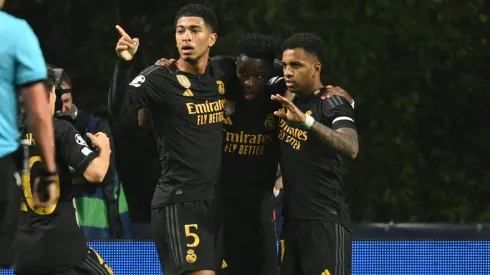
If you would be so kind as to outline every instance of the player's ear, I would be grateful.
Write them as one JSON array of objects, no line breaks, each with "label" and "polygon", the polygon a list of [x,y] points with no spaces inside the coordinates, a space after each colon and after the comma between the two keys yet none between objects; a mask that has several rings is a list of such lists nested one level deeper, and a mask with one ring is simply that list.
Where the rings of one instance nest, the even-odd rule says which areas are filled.
[{"label": "player's ear", "polygon": [[317,61],[314,65],[313,68],[313,78],[318,77],[316,76],[320,76],[321,72],[321,70],[322,66],[320,62]]},{"label": "player's ear", "polygon": [[217,38],[217,33],[214,32],[210,34],[208,41],[208,47],[212,47],[216,42]]}]

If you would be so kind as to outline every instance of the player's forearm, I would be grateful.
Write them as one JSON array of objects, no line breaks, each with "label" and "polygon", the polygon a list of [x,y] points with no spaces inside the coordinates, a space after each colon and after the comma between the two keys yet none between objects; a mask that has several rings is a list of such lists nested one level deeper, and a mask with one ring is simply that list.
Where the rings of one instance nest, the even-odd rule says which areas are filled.
[{"label": "player's forearm", "polygon": [[355,130],[346,128],[339,129],[343,131],[336,131],[316,121],[315,121],[311,127],[312,132],[318,136],[322,142],[330,146],[340,152],[353,159],[357,157],[359,149],[357,134]]},{"label": "player's forearm", "polygon": [[131,67],[132,69],[131,63],[119,60],[116,65],[113,73],[113,77],[111,83],[108,96],[108,110],[111,115],[115,116],[119,116],[124,114],[128,109],[126,101],[126,97],[128,93],[128,88],[130,79]]},{"label": "player's forearm", "polygon": [[43,159],[49,171],[56,171],[55,156],[55,148],[53,124],[53,119],[49,109],[49,107],[45,91],[42,83],[37,83],[23,89],[25,97],[29,117],[30,115],[29,121],[32,121],[37,144],[40,146]]},{"label": "player's forearm", "polygon": [[95,183],[99,183],[103,181],[107,173],[110,164],[110,160],[111,150],[107,148],[108,149],[101,149],[99,152],[99,156],[91,161],[83,175],[88,182]]}]

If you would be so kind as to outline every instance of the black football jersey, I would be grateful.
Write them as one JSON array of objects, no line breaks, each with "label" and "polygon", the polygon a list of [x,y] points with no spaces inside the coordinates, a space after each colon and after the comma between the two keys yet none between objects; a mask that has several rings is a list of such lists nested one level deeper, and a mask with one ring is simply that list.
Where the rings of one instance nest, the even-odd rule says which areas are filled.
[{"label": "black football jersey", "polygon": [[79,173],[83,174],[90,163],[97,155],[87,144],[75,128],[69,123],[63,120],[53,119],[55,138],[57,174],[55,183],[57,187],[59,196],[55,204],[47,208],[35,207],[32,192],[32,185],[39,172],[40,168],[44,165],[41,159],[40,149],[36,144],[36,137],[27,130],[22,136],[29,141],[29,161],[30,173],[22,173],[22,200],[17,237],[14,244],[16,253],[15,269],[17,273],[40,274],[48,274],[61,272],[80,264],[85,258],[87,251],[86,244],[76,220],[76,215],[73,203],[73,189],[71,175],[69,166],[74,167]]},{"label": "black football jersey", "polygon": [[114,114],[118,114],[125,110],[147,107],[151,111],[152,117],[152,125],[162,168],[161,176],[154,195],[152,207],[160,207],[171,202],[211,199],[215,198],[215,186],[218,182],[220,177],[222,141],[222,123],[224,119],[224,109],[225,103],[224,96],[226,89],[225,85],[226,73],[218,66],[209,61],[206,71],[203,75],[195,75],[180,71],[170,72],[167,68],[155,65],[149,67],[144,70],[127,85],[128,75],[131,64],[126,62],[119,62],[116,69],[109,97],[110,111]]},{"label": "black football jersey", "polygon": [[[310,219],[339,222],[346,225],[350,223],[348,206],[345,200],[341,176],[342,160],[340,153],[322,142],[315,134],[300,123],[291,122],[285,119],[280,119],[279,124],[280,131],[279,136],[281,151],[281,158],[280,162],[283,177],[284,191],[284,217],[303,219]],[[305,97],[301,98],[296,97],[292,102],[303,112],[311,116],[317,121],[334,130],[342,128],[355,128],[353,108],[346,99],[337,95],[322,101],[321,96],[325,93],[323,88]]]},{"label": "black football jersey", "polygon": [[[226,94],[225,115],[223,130],[223,139],[222,190],[227,211],[255,216],[260,209],[261,203],[268,196],[272,201],[272,190],[274,185],[279,157],[279,146],[277,138],[278,132],[278,119],[273,113],[280,108],[280,104],[270,99],[271,94],[282,93],[286,90],[281,77],[274,77],[267,84],[262,94],[253,100],[245,100],[242,87],[238,82],[229,81],[234,84]],[[227,67],[231,71],[236,72],[235,58],[226,57],[212,58],[221,63],[220,67]]]}]

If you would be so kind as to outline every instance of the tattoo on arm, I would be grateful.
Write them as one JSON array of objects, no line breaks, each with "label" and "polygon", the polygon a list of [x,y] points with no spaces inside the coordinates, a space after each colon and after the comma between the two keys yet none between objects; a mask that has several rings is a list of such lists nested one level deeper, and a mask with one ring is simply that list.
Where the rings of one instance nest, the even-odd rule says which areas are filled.
[{"label": "tattoo on arm", "polygon": [[346,128],[342,128],[335,131],[328,127],[316,121],[315,121],[310,129],[319,137],[322,142],[341,152],[354,160],[357,156],[359,148],[357,133],[354,129]]}]

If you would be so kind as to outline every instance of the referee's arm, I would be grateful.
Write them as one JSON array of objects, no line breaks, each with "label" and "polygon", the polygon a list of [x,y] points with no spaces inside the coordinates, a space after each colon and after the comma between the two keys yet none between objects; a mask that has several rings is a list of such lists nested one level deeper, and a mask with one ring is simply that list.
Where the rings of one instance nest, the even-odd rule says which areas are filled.
[{"label": "referee's arm", "polygon": [[56,172],[54,138],[54,133],[52,121],[52,116],[49,110],[45,89],[41,81],[45,79],[47,75],[46,65],[40,48],[38,39],[28,24],[24,21],[24,25],[22,29],[23,33],[18,35],[18,39],[16,42],[16,46],[15,56],[17,65],[15,75],[16,85],[21,88],[25,98],[28,114],[34,126],[34,133],[37,143],[41,149],[43,159],[46,164],[47,168],[50,172]]}]

